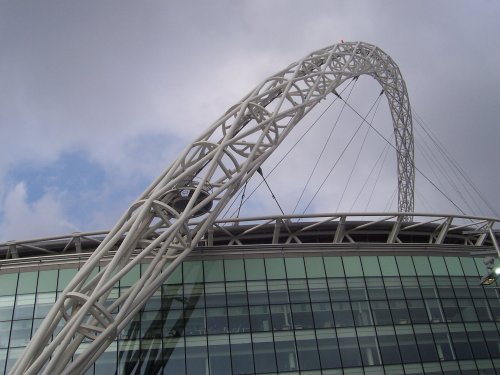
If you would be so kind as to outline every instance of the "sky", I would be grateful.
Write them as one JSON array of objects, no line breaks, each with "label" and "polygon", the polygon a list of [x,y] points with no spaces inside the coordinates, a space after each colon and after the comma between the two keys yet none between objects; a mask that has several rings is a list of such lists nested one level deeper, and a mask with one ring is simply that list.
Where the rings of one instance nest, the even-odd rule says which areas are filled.
[{"label": "sky", "polygon": [[[413,113],[418,115],[484,197],[489,207],[459,179],[446,162],[440,168],[431,155],[439,153],[421,127],[414,124],[416,164],[424,175],[417,173],[415,208],[417,212],[459,213],[494,217],[500,210],[498,166],[500,131],[500,1],[316,1],[96,1],[1,1],[0,13],[0,241],[109,229],[150,182],[175,159],[179,152],[257,84],[312,51],[343,41],[362,41],[374,44],[390,55],[399,66],[407,86]],[[394,195],[397,177],[394,152],[384,152],[385,143],[373,131],[363,127],[321,189],[317,190],[361,120],[352,111],[337,102],[267,180],[285,213],[352,211],[397,211]],[[382,98],[376,114],[367,111],[376,101],[380,88],[370,77],[363,77],[352,91],[352,105],[390,139],[392,128],[386,100]],[[280,213],[277,206],[263,186],[242,207],[241,216]],[[328,103],[304,120],[262,168],[267,174],[325,107]],[[303,187],[337,118],[343,127],[336,127],[308,186]],[[260,182],[256,175],[248,185],[249,192]],[[304,197],[296,204],[303,189]],[[440,187],[441,193],[428,180]]]}]

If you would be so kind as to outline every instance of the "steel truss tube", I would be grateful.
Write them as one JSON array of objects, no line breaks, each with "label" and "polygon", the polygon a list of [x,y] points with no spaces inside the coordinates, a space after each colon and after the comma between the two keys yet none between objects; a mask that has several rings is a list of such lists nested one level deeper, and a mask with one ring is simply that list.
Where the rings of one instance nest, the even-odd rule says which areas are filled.
[{"label": "steel truss tube", "polygon": [[[389,56],[375,46],[360,41],[337,44],[314,52],[265,80],[238,103],[232,107],[181,153],[179,157],[153,182],[122,217],[61,295],[13,368],[10,374],[61,373],[81,374],[92,364],[136,313],[198,243],[236,192],[256,171],[298,122],[322,100],[348,79],[367,74],[377,80],[383,88],[390,107],[396,143],[399,197],[397,206],[400,212],[412,213],[414,206],[414,170],[412,117],[406,87],[398,67]],[[146,256],[153,259],[145,272],[123,297],[113,300],[109,295],[125,274]],[[89,326],[96,326],[95,339],[81,351],[80,346]],[[98,266],[101,259],[116,249],[116,253],[110,263],[94,276],[91,272]],[[65,318],[64,327],[58,335],[54,333],[55,327]]]}]

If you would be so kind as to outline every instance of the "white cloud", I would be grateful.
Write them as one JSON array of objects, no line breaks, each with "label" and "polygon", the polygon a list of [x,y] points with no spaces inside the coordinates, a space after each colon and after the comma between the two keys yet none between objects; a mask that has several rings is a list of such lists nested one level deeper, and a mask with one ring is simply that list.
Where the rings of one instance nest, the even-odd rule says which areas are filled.
[{"label": "white cloud", "polygon": [[43,236],[64,234],[70,232],[78,230],[70,221],[65,218],[64,210],[61,204],[61,200],[56,193],[48,192],[34,202],[28,202],[27,191],[26,186],[24,182],[20,182],[5,194],[5,198],[3,203],[4,213],[4,218],[0,225],[0,241],[17,240]]}]

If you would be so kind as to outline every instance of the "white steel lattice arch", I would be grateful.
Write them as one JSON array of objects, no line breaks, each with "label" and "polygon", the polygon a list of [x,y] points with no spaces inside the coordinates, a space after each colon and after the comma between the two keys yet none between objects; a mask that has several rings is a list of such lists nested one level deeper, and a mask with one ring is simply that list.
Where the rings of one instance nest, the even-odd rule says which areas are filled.
[{"label": "white steel lattice arch", "polygon": [[[182,153],[147,189],[122,217],[60,296],[23,353],[12,369],[11,374],[81,374],[95,361],[146,302],[205,235],[207,230],[238,190],[255,172],[298,122],[317,104],[345,81],[363,75],[373,76],[383,88],[389,103],[393,121],[398,163],[399,211],[411,213],[414,207],[414,173],[412,119],[407,90],[398,67],[388,55],[375,46],[360,42],[348,42],[334,45],[314,52],[264,81],[230,109],[191,144]],[[110,293],[125,275],[147,256],[153,259],[138,281],[118,297]],[[103,257],[116,250],[110,263],[97,273],[93,273]],[[63,328],[56,334],[56,327],[63,323]],[[82,346],[83,339],[91,341]]]}]

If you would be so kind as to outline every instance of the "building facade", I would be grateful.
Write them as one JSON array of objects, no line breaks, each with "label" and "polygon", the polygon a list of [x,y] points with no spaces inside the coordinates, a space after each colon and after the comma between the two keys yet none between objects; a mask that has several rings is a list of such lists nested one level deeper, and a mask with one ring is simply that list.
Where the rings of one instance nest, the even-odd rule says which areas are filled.
[{"label": "building facade", "polygon": [[[397,234],[392,244],[387,241],[394,233],[394,224],[373,222],[369,225],[357,222],[347,226],[340,242],[334,240],[341,224],[333,223],[323,226],[295,223],[276,235],[276,225],[242,225],[223,231],[219,229],[182,264],[86,374],[176,374],[180,375],[261,374],[303,374],[314,375],[367,374],[495,374],[500,372],[500,307],[499,290],[496,285],[485,287],[478,284],[484,273],[483,254],[492,253],[493,245],[486,240],[480,243],[465,230],[449,232],[436,243],[443,228],[436,224]],[[0,260],[0,373],[7,373],[59,294],[87,257],[86,251],[59,255],[21,257]],[[135,267],[114,291],[116,297],[139,277],[142,267]],[[35,247],[54,250],[57,246],[46,242]]]}]

